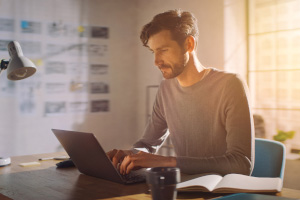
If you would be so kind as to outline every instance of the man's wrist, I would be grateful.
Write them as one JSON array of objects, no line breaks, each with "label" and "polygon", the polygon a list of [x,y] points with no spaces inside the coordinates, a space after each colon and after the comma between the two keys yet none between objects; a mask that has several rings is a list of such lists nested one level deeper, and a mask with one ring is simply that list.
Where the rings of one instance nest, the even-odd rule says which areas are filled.
[{"label": "man's wrist", "polygon": [[147,149],[145,148],[133,148],[130,150],[134,153],[132,154],[136,154],[142,151],[142,152],[149,153]]},{"label": "man's wrist", "polygon": [[168,167],[176,167],[177,166],[177,162],[176,157],[173,157],[171,156],[166,158],[168,158]]}]

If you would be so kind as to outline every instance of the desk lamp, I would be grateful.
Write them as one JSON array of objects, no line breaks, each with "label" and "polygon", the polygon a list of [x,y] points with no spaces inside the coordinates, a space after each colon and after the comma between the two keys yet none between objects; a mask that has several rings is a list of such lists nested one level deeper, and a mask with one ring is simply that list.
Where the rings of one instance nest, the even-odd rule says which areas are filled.
[{"label": "desk lamp", "polygon": [[[17,80],[21,80],[31,76],[32,75],[36,72],[36,68],[32,61],[31,61],[23,55],[23,53],[20,44],[16,41],[10,41],[8,45],[8,51],[10,56],[10,60],[6,62],[3,58],[1,61],[0,66],[0,75],[3,70],[7,69],[7,77],[8,79],[13,81]],[[0,166],[10,165],[11,161],[10,157],[5,157],[7,158],[0,157]]]}]

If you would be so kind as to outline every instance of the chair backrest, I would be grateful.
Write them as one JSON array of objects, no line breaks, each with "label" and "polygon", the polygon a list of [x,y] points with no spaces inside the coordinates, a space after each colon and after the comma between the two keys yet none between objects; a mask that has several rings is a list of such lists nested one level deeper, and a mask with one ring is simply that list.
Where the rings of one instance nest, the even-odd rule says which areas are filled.
[{"label": "chair backrest", "polygon": [[255,141],[255,162],[253,171],[251,176],[258,177],[279,177],[283,180],[284,175],[285,163],[285,147],[282,143],[275,141],[266,139],[256,138]]}]

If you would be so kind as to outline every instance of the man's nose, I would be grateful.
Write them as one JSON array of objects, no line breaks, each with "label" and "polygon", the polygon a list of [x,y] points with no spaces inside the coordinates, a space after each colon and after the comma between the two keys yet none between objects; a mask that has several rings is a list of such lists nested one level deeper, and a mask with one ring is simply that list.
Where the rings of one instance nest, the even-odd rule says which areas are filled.
[{"label": "man's nose", "polygon": [[155,54],[155,58],[154,62],[157,67],[160,67],[163,63],[163,61],[160,56],[156,55]]}]

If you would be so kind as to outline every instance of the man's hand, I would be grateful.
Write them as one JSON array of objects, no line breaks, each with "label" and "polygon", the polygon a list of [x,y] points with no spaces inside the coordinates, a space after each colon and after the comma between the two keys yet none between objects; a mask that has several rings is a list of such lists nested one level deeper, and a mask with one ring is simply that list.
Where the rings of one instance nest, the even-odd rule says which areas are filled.
[{"label": "man's hand", "polygon": [[128,150],[120,150],[114,149],[106,153],[108,157],[109,157],[113,164],[116,169],[119,162],[120,163],[121,163],[125,156],[132,155],[133,153],[132,151]]},{"label": "man's hand", "polygon": [[135,170],[140,168],[157,167],[176,167],[177,163],[175,157],[166,157],[158,155],[147,153],[141,151],[138,153],[125,156],[120,166],[120,173],[124,175],[130,173],[131,170]]}]

